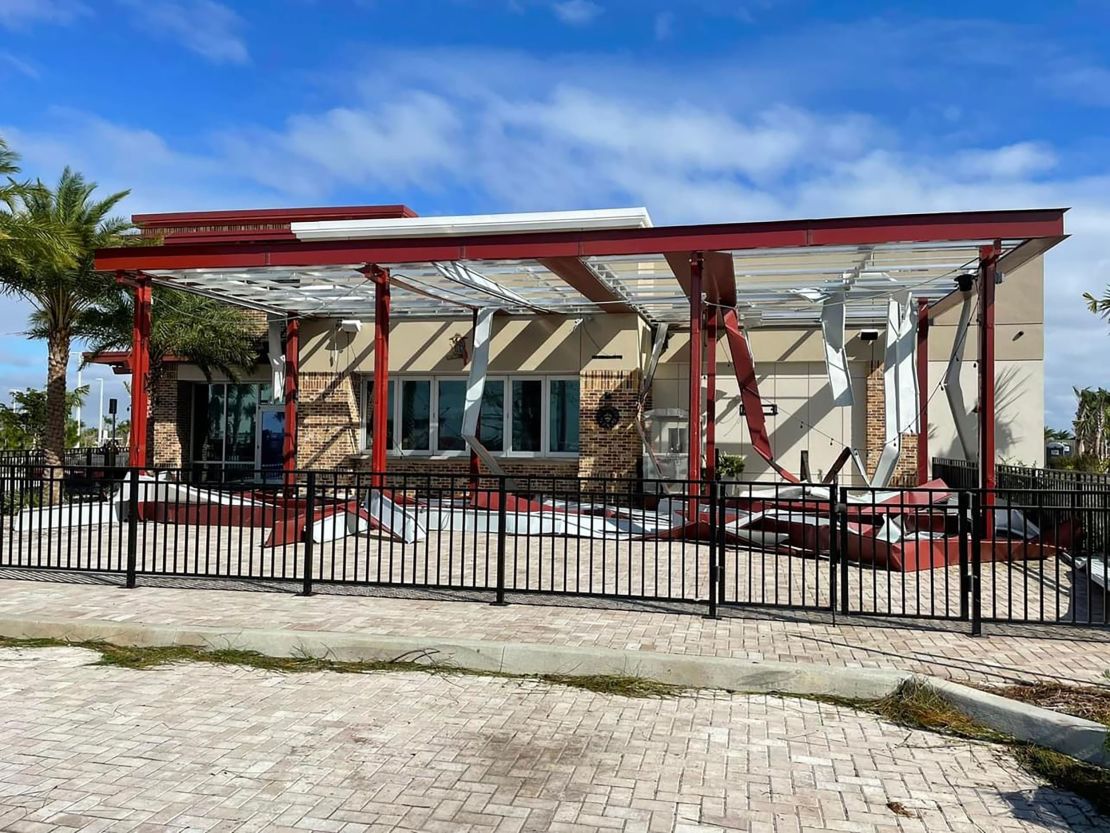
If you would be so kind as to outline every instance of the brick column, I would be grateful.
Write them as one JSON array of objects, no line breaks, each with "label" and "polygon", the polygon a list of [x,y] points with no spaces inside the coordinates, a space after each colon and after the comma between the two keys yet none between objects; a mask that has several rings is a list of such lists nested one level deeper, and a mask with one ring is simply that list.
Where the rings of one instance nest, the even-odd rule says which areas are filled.
[{"label": "brick column", "polygon": [[[579,476],[586,477],[635,478],[643,450],[635,424],[637,400],[640,383],[640,370],[629,371],[585,371],[580,376],[580,399],[579,422],[580,439]],[[607,430],[598,425],[595,414],[602,405],[609,405],[619,410],[620,418],[616,427]]]},{"label": "brick column", "polygon": [[[869,474],[873,474],[876,468],[884,446],[886,429],[885,418],[885,394],[884,367],[882,363],[873,363],[866,380],[866,462]],[[917,452],[917,434],[904,434],[902,438],[899,458],[890,486],[909,486],[916,485],[917,475],[916,456]]]}]

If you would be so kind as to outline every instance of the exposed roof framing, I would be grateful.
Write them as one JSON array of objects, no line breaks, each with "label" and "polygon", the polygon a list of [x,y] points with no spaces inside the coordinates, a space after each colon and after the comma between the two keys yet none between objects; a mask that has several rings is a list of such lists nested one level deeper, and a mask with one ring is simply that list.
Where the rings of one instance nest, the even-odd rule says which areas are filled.
[{"label": "exposed roof framing", "polygon": [[[1002,240],[1001,271],[1015,268],[1063,239],[1063,208],[665,227],[651,227],[634,212],[572,212],[566,228],[557,228],[557,215],[507,215],[500,225],[496,216],[431,220],[421,236],[382,236],[409,220],[405,217],[317,221],[309,239],[176,240],[170,245],[113,249],[98,252],[97,269],[146,272],[160,282],[260,309],[297,315],[372,318],[374,289],[363,272],[370,263],[389,269],[393,277],[392,310],[398,316],[462,317],[472,309],[494,305],[511,313],[582,315],[633,311],[652,323],[688,323],[690,254],[703,252],[703,290],[707,303],[737,308],[747,321],[780,326],[817,326],[823,299],[848,288],[846,316],[850,324],[881,323],[891,293],[905,290],[934,301],[950,293],[955,275],[975,269],[980,247]],[[172,226],[175,215],[157,215],[159,221]]]}]

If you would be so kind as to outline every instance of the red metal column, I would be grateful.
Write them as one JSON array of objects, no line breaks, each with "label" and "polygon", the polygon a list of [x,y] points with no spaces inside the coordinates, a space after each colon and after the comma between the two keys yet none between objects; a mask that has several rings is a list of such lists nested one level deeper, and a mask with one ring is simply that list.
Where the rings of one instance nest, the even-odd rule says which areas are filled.
[{"label": "red metal column", "polygon": [[[690,489],[693,495],[699,494],[696,482],[700,480],[702,471],[701,412],[702,342],[702,323],[703,315],[702,288],[703,257],[701,252],[693,252],[690,261],[690,288],[689,292],[690,308],[689,375],[688,466],[687,479],[692,482]],[[696,503],[692,503],[691,509],[696,509]]]},{"label": "red metal column", "polygon": [[[980,250],[979,278],[980,304],[979,349],[979,454],[980,486],[986,490],[994,490],[997,484],[996,477],[995,413],[996,409],[995,386],[995,285],[997,260],[1002,246],[997,240],[993,246],[983,246]],[[992,491],[983,495],[984,506],[991,507],[995,502],[995,496]],[[992,516],[988,513],[988,530]]]},{"label": "red metal column", "polygon": [[917,477],[919,486],[930,479],[929,441],[928,437],[929,421],[929,375],[928,371],[929,355],[928,341],[929,323],[928,300],[921,297],[918,301],[918,323],[916,348],[917,352],[917,384],[919,400],[917,449]]},{"label": "red metal column", "polygon": [[283,469],[285,473],[285,482],[287,487],[292,487],[295,483],[295,473],[297,462],[298,403],[299,387],[299,319],[294,317],[287,322],[284,356],[285,357],[284,400]]},{"label": "red metal column", "polygon": [[[475,492],[478,489],[480,477],[480,469],[479,458],[477,452],[471,449],[469,453],[469,464],[470,484],[471,490]],[[478,319],[478,310],[474,309],[472,317],[472,340],[476,331]],[[480,429],[478,433],[480,436]]]},{"label": "red metal column", "polygon": [[714,479],[716,471],[716,458],[715,425],[716,411],[715,407],[717,330],[719,313],[717,307],[713,307],[707,316],[706,337],[706,416],[705,453],[705,472],[708,479]]},{"label": "red metal column", "polygon": [[132,375],[131,394],[131,420],[129,439],[129,466],[142,468],[148,465],[147,433],[148,429],[150,359],[151,307],[152,290],[150,278],[140,275],[135,282],[135,295],[133,337],[131,364]]},{"label": "red metal column", "polygon": [[[371,460],[373,473],[383,475],[386,468],[386,457],[389,439],[387,435],[388,413],[388,354],[390,319],[390,276],[388,270],[374,266],[371,273],[375,284],[374,378],[373,391],[372,448]],[[382,478],[375,478],[377,485],[382,485]]]}]

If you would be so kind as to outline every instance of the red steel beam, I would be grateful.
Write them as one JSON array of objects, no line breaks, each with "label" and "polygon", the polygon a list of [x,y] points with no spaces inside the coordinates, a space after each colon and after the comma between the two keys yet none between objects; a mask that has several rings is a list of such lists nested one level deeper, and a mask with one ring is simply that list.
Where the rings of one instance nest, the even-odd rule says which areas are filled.
[{"label": "red steel beam", "polygon": [[[477,452],[471,447],[469,454],[469,464],[470,486],[472,493],[476,496],[480,483],[480,462]],[[472,344],[475,337],[478,320],[478,310],[474,309],[472,315]],[[480,416],[479,418],[479,435],[480,433]]]},{"label": "red steel beam", "polygon": [[388,354],[390,319],[390,276],[388,270],[373,266],[370,271],[375,287],[374,375],[372,429],[372,469],[379,488],[385,484],[382,477],[386,470],[386,457],[389,439],[387,435],[388,413],[388,389],[389,367]]},{"label": "red steel beam", "polygon": [[[708,303],[731,307],[736,305],[736,291],[733,258],[729,252],[707,251],[703,253],[703,270],[702,289]],[[684,293],[690,298],[690,274],[691,252],[669,253],[664,256]]]},{"label": "red steel beam", "polygon": [[298,425],[299,365],[299,318],[290,318],[286,328],[284,394],[283,468],[285,474],[285,485],[291,489],[295,483]]},{"label": "red steel beam", "polygon": [[604,305],[605,312],[635,313],[635,312],[615,290],[604,284],[578,257],[552,257],[550,258],[537,258],[537,262],[546,269],[559,277],[565,283],[592,302]]},{"label": "red steel beam", "polygon": [[[700,252],[694,252],[689,260],[690,283],[689,287],[690,311],[689,372],[688,451],[688,466],[687,479],[691,482],[689,488],[692,495],[699,494],[697,483],[701,478],[701,406],[702,348],[702,319],[704,314],[701,288],[703,268],[703,260]],[[687,519],[692,521],[697,515],[690,513]],[[690,503],[696,513],[696,500]]]},{"label": "red steel beam", "polygon": [[716,387],[716,365],[718,308],[712,307],[707,315],[706,338],[706,405],[705,466],[706,478],[712,480],[716,475],[716,433],[715,429],[716,409],[715,405]]},{"label": "red steel beam", "polygon": [[131,388],[131,422],[129,440],[129,467],[144,468],[149,464],[147,437],[149,404],[151,309],[151,280],[140,275],[134,281],[135,291],[133,341],[131,356],[132,381]]},{"label": "red steel beam", "polygon": [[917,451],[917,476],[919,485],[928,482],[930,478],[930,468],[928,427],[929,405],[928,341],[929,325],[929,301],[921,297],[918,301],[918,320],[916,354],[917,385],[919,401]]},{"label": "red steel beam", "polygon": [[997,263],[999,258],[1000,244],[997,240],[993,246],[985,246],[980,249],[979,280],[980,304],[979,347],[979,455],[980,485],[985,491],[983,501],[986,513],[986,524],[989,531],[993,520],[992,510],[995,500],[993,490],[997,487],[996,470],[995,415],[996,411],[995,370],[995,304]]},{"label": "red steel beam", "polygon": [[100,271],[150,269],[218,268],[329,265],[371,262],[381,263],[428,262],[474,259],[504,260],[672,253],[698,251],[841,245],[1062,237],[1064,209],[926,214],[602,230],[581,230],[488,235],[321,241],[277,241],[257,243],[179,243],[172,246],[127,247],[100,250],[94,266]]},{"label": "red steel beam", "polygon": [[799,483],[800,479],[775,461],[766,427],[761,397],[758,390],[755,372],[754,359],[747,342],[740,330],[737,313],[732,307],[722,310],[723,323],[732,358],[752,447],[782,478],[792,483]]}]

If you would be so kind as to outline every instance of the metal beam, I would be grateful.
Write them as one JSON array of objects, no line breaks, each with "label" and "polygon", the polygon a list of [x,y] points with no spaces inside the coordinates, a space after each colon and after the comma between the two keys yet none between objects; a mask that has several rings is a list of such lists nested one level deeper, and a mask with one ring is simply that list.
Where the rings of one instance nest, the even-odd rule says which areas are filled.
[{"label": "metal beam", "polygon": [[927,299],[918,298],[918,318],[916,352],[916,362],[918,397],[917,473],[918,485],[928,482],[930,473],[928,424],[929,410],[929,364],[928,345],[929,323],[929,305]]},{"label": "metal beam", "polygon": [[593,269],[576,257],[555,257],[551,258],[537,258],[537,263],[560,278],[565,283],[592,302],[603,305],[607,312],[642,313],[631,305],[628,299],[601,279]]},{"label": "metal beam", "polygon": [[374,369],[371,465],[374,475],[375,485],[380,489],[384,484],[387,448],[390,439],[387,434],[388,418],[388,393],[389,363],[388,359],[390,316],[390,276],[388,270],[372,267],[371,275],[375,286],[374,349]]},{"label": "metal beam", "polygon": [[282,451],[283,466],[286,488],[293,488],[295,484],[295,472],[297,464],[299,374],[299,318],[292,318],[287,322],[284,355],[284,425]]},{"label": "metal beam", "polygon": [[227,268],[328,265],[365,262],[390,263],[478,260],[532,260],[540,258],[606,256],[838,245],[875,245],[889,243],[1062,238],[1064,208],[991,212],[962,212],[906,215],[581,231],[577,230],[496,235],[446,236],[365,240],[190,243],[99,250],[94,267],[101,271],[154,269]]},{"label": "metal beam", "polygon": [[983,496],[988,531],[993,520],[991,510],[995,502],[993,490],[997,487],[996,472],[995,416],[996,406],[995,375],[995,298],[997,265],[999,260],[1000,243],[996,242],[993,246],[983,246],[980,252],[979,282],[980,302],[979,351],[979,471],[981,488],[986,490]]},{"label": "metal beam", "polygon": [[131,356],[132,383],[131,388],[131,414],[129,440],[129,467],[144,468],[149,465],[147,440],[149,401],[151,317],[152,313],[152,288],[149,278],[141,276],[136,279],[135,286],[133,341]]}]

